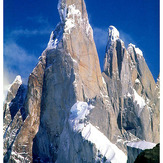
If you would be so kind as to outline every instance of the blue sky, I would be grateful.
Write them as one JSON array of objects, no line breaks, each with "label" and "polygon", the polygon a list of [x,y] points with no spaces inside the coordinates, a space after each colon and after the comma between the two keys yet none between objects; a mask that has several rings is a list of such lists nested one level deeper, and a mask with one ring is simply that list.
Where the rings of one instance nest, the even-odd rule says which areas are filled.
[{"label": "blue sky", "polygon": [[[38,62],[38,58],[46,47],[49,40],[50,34],[60,20],[59,19],[59,15],[57,9],[58,0],[26,0],[22,1],[18,0],[4,0],[4,82],[7,84],[11,82],[19,73],[23,78],[24,82],[27,82],[28,77],[37,63]],[[159,73],[159,0],[90,0],[85,0],[86,4],[90,23],[94,31],[94,37],[98,52],[100,61],[101,69],[103,69],[103,62],[105,54],[105,49],[107,41],[107,28],[111,25],[115,26],[120,31],[120,37],[125,43],[126,47],[130,42],[134,44],[142,50],[145,59],[156,81],[156,79]]]}]

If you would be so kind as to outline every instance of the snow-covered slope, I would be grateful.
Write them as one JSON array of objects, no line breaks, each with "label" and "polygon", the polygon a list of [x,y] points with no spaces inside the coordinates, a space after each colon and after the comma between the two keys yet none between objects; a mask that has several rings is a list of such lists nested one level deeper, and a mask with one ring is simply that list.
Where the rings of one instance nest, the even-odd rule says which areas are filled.
[{"label": "snow-covered slope", "polygon": [[[93,108],[93,106],[85,102],[76,102],[72,107],[70,111],[70,114],[69,123],[74,132],[81,132],[81,134],[84,140],[87,140],[93,144],[94,144],[98,151],[98,152],[96,155],[97,158],[99,154],[101,154],[106,160],[106,162],[119,163],[126,163],[127,159],[126,155],[115,145],[109,141],[109,139],[95,127],[90,123],[88,122],[86,117]],[[95,160],[97,161],[99,159]]]}]

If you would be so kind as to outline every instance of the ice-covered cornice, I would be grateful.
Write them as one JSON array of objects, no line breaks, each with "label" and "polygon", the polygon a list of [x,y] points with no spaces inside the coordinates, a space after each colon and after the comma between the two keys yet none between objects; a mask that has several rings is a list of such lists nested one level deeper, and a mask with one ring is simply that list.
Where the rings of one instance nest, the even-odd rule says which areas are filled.
[{"label": "ice-covered cornice", "polygon": [[115,27],[111,25],[110,27],[109,25],[108,32],[108,38],[109,36],[108,41],[117,41],[115,40],[119,39],[119,32]]},{"label": "ice-covered cornice", "polygon": [[137,47],[133,44],[131,42],[128,46],[127,50],[130,54],[133,50],[134,49],[136,54],[142,56],[143,56],[143,52],[138,48],[135,48]]},{"label": "ice-covered cornice", "polygon": [[111,46],[118,40],[122,43],[123,42],[119,37],[120,33],[119,35],[119,32],[114,26],[110,25],[108,29],[108,39],[106,51],[108,51]]}]

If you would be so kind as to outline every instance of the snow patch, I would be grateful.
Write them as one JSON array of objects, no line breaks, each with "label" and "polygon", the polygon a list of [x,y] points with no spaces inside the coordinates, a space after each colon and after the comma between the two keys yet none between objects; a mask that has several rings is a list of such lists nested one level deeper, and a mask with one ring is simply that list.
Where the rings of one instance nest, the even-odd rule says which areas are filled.
[{"label": "snow patch", "polygon": [[130,47],[136,48],[135,47],[135,45],[131,43],[127,46]]},{"label": "snow patch", "polygon": [[65,31],[66,33],[70,33],[71,29],[75,27],[75,19],[76,21],[77,19],[78,23],[82,22],[81,13],[77,8],[76,10],[76,6],[73,4],[69,6],[68,7],[68,12],[67,16],[65,20],[66,20],[65,23]]},{"label": "snow patch", "polygon": [[108,28],[109,34],[109,40],[112,41],[117,41],[115,40],[119,39],[119,31],[113,26],[109,26],[109,30]]},{"label": "snow patch", "polygon": [[79,131],[84,128],[84,120],[85,120],[87,115],[89,114],[91,109],[93,109],[93,106],[92,105],[88,105],[88,103],[84,102],[78,102],[76,103],[72,106],[72,107],[70,111],[69,123],[73,130],[77,132],[78,131]]},{"label": "snow patch", "polygon": [[87,140],[94,144],[95,144],[96,147],[100,152],[103,156],[105,156],[108,162],[117,163],[121,162],[122,163],[126,163],[127,159],[126,155],[115,145],[110,142],[106,136],[102,133],[95,127],[91,124],[90,123],[85,127],[83,128],[82,132],[82,136]]},{"label": "snow patch", "polygon": [[128,46],[127,51],[131,54],[133,51],[133,47],[137,55],[142,56],[143,56],[143,52],[138,48],[135,48],[137,47],[133,44],[131,42]]},{"label": "snow patch", "polygon": [[53,37],[54,35],[52,31],[49,42],[48,43],[48,48],[52,48],[56,49],[58,43],[59,43],[58,39],[53,40]]},{"label": "snow patch", "polygon": [[133,142],[127,143],[127,146],[139,149],[143,150],[147,149],[151,149],[155,147],[157,145],[154,143],[144,141],[140,141],[138,142]]},{"label": "snow patch", "polygon": [[143,52],[138,48],[135,48],[136,55],[137,53],[138,55],[143,56]]},{"label": "snow patch", "polygon": [[22,80],[20,75],[17,75],[15,79],[12,84],[10,84],[8,88],[8,92],[11,92],[11,88],[13,84],[16,84],[21,85],[22,84]]},{"label": "snow patch", "polygon": [[70,34],[71,29],[74,27],[75,27],[75,20],[73,19],[67,19],[65,23],[65,32],[66,32]]},{"label": "snow patch", "polygon": [[128,91],[127,97],[131,98],[132,96]]},{"label": "snow patch", "polygon": [[135,81],[136,84],[140,84],[140,80],[137,78]]},{"label": "snow patch", "polygon": [[16,76],[16,77],[13,83],[17,83],[21,85],[22,84],[22,80],[20,75]]},{"label": "snow patch", "polygon": [[109,25],[108,32],[108,37],[107,50],[108,52],[108,50],[114,43],[114,42],[118,40],[123,44],[123,42],[119,37],[119,32],[115,27],[111,25],[110,27]]},{"label": "snow patch", "polygon": [[135,89],[133,89],[134,93],[134,102],[136,102],[138,104],[140,108],[144,108],[144,107],[146,104],[144,99],[140,96],[138,94]]},{"label": "snow patch", "polygon": [[[108,138],[89,122],[86,122],[86,117],[90,112],[91,109],[93,109],[93,106],[85,102],[76,102],[72,107],[70,111],[69,123],[74,132],[81,132],[81,134],[84,139],[89,141],[96,146],[97,150],[106,158],[108,162],[117,163],[121,162],[122,163],[126,163],[127,159],[126,155],[115,145],[110,142]],[[97,156],[98,158],[98,153]]]},{"label": "snow patch", "polygon": [[102,77],[102,80],[103,84],[107,85],[106,84],[105,79]]}]

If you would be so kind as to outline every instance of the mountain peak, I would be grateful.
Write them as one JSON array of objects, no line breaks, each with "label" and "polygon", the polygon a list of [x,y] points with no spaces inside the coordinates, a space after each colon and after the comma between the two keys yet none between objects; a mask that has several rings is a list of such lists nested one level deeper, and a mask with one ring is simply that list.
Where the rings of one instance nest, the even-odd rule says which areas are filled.
[{"label": "mountain peak", "polygon": [[22,80],[20,75],[17,75],[13,83],[19,83],[21,85],[22,84]]},{"label": "mountain peak", "polygon": [[67,38],[68,35],[71,34],[74,29],[78,29],[79,28],[82,30],[84,30],[84,32],[88,38],[93,39],[93,34],[92,29],[89,23],[88,17],[84,0],[59,0],[58,5],[58,9],[61,21],[56,27],[54,31],[52,31],[49,42],[47,48],[52,48],[56,49],[61,41],[63,37],[63,35],[67,35],[65,37]]},{"label": "mountain peak", "polygon": [[84,0],[59,0],[58,5],[58,9],[60,16],[61,22],[65,22],[66,18],[67,18],[69,13],[71,12],[72,13],[73,11],[73,14],[79,14],[79,12],[82,16],[83,19],[86,15],[87,16],[86,6],[85,5]]},{"label": "mountain peak", "polygon": [[119,39],[119,32],[115,27],[111,25],[111,27],[110,25],[108,29],[109,41],[117,41],[115,40]]},{"label": "mountain peak", "polygon": [[129,52],[133,49],[134,49],[136,54],[142,56],[143,56],[143,52],[133,44],[131,42],[128,46],[128,50]]},{"label": "mountain peak", "polygon": [[12,85],[11,83],[8,89],[9,92],[11,88],[12,90],[13,85],[18,85],[18,87],[22,84],[22,80],[20,75],[17,75],[13,82],[12,81]]},{"label": "mountain peak", "polygon": [[110,25],[108,29],[108,40],[107,44],[106,51],[107,52],[111,46],[115,43],[116,40],[120,40],[121,42],[123,41],[119,39],[119,32],[114,26]]}]

